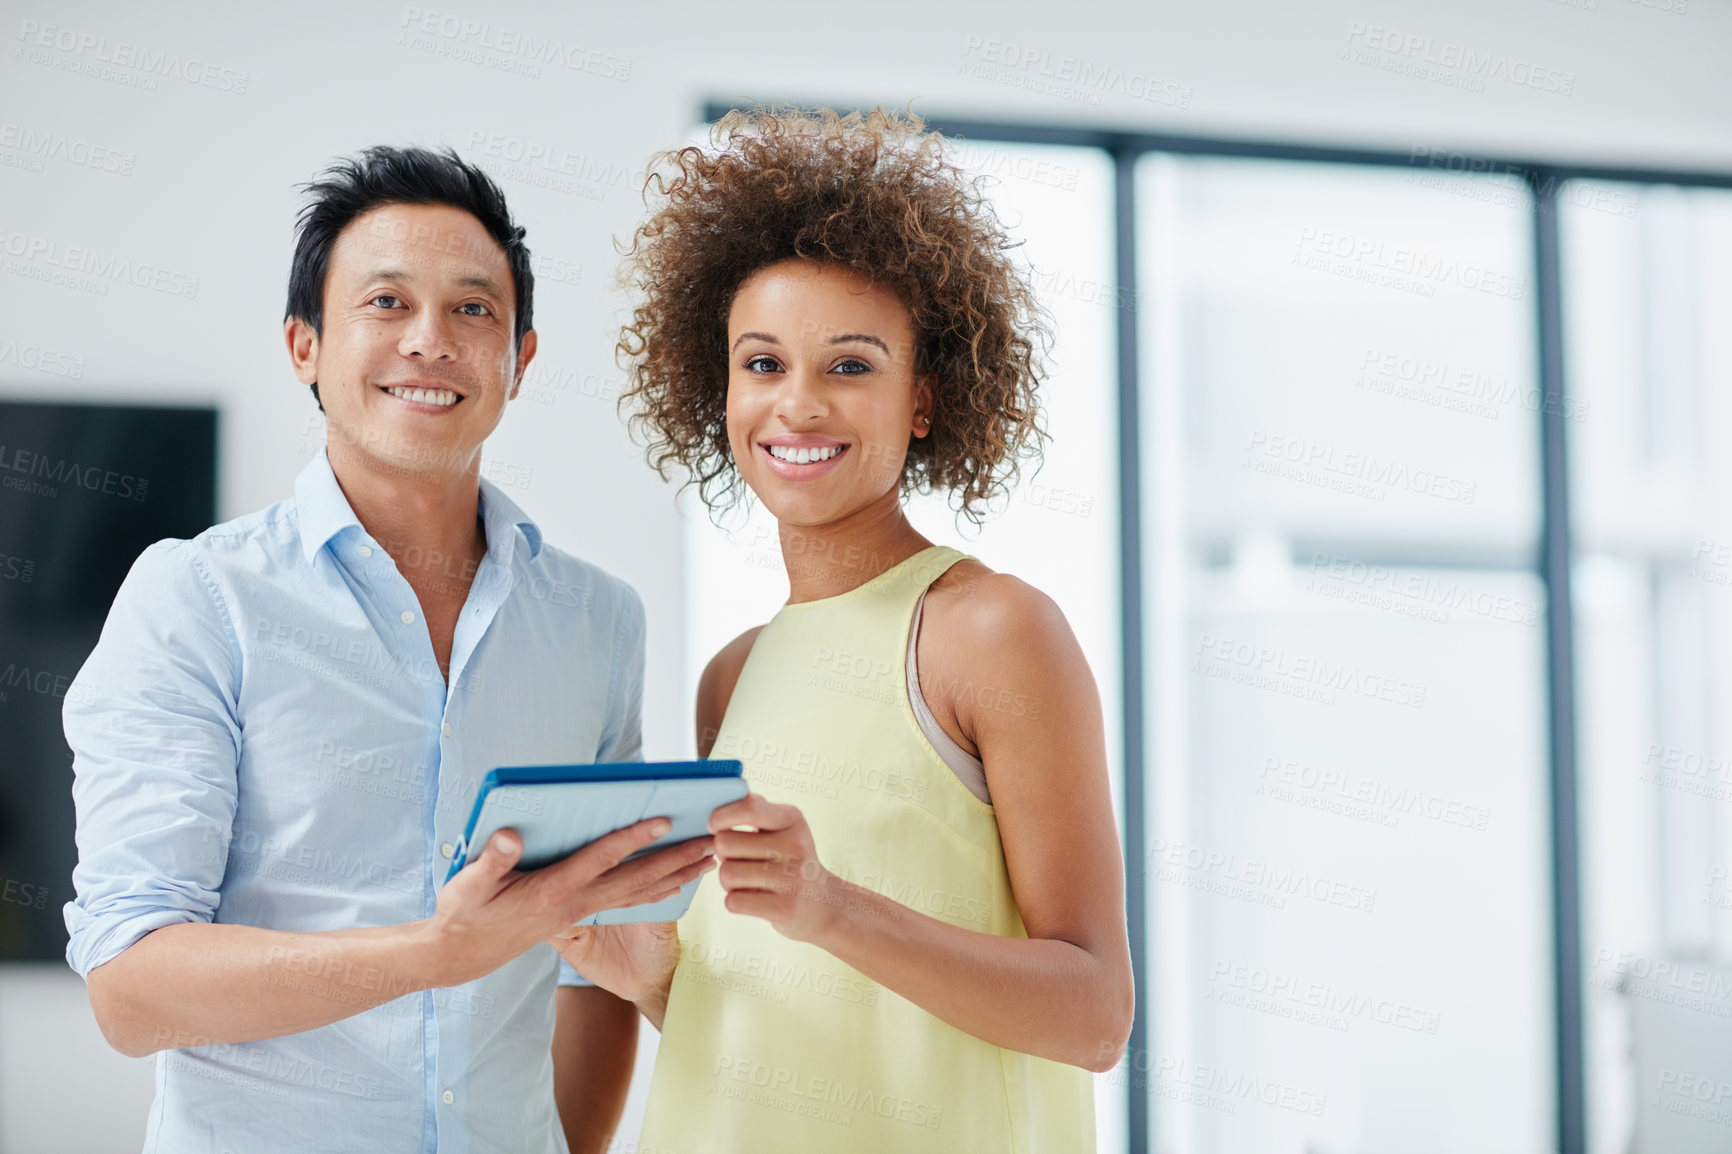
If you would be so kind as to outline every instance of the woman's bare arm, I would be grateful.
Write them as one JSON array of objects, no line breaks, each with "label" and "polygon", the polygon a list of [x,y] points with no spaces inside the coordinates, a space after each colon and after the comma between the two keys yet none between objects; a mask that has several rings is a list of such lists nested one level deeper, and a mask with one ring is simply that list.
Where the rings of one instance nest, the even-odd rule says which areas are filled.
[{"label": "woman's bare arm", "polygon": [[953,926],[812,867],[822,857],[795,806],[774,806],[755,795],[716,812],[713,831],[749,823],[757,832],[717,832],[716,850],[729,910],[766,917],[786,935],[819,945],[867,976],[959,1028],[992,1043],[1096,1070],[1111,1069],[1128,1039],[1134,997],[1125,920],[1123,867],[1107,774],[1104,727],[1093,677],[1063,615],[1049,598],[1014,578],[980,571],[964,596],[947,597],[921,630],[946,657],[923,665],[921,683],[933,706],[951,713],[964,738],[979,750],[986,769],[1012,887],[1029,938],[1013,939]]},{"label": "woman's bare arm", "polygon": [[556,996],[556,1021],[552,1049],[555,1100],[570,1154],[603,1154],[610,1149],[622,1118],[635,1066],[638,1032],[638,1012],[635,1007],[598,987],[560,986]]}]

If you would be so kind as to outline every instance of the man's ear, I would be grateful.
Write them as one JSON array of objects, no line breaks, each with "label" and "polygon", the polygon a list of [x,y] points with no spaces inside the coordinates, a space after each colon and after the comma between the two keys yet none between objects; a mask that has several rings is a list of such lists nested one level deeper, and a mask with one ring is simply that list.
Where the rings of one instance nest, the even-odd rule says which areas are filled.
[{"label": "man's ear", "polygon": [[299,317],[291,317],[284,322],[285,340],[296,376],[304,384],[311,386],[317,382],[317,364],[319,341],[318,334],[311,324]]},{"label": "man's ear", "polygon": [[915,404],[911,432],[914,437],[922,438],[931,432],[931,423],[935,409],[934,374],[923,374],[917,379],[915,387]]},{"label": "man's ear", "polygon": [[513,382],[507,400],[514,400],[519,393],[525,373],[538,348],[538,337],[535,330],[529,329],[518,343],[516,366]]}]

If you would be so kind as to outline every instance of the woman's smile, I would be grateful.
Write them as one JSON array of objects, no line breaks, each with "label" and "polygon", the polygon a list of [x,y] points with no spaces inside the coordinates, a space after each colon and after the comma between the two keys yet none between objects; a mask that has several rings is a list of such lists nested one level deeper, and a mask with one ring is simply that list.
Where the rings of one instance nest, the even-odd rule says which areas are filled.
[{"label": "woman's smile", "polygon": [[781,435],[758,441],[758,449],[764,455],[767,466],[771,473],[781,478],[798,481],[812,480],[825,475],[837,468],[850,448],[849,443],[826,437],[809,435]]}]

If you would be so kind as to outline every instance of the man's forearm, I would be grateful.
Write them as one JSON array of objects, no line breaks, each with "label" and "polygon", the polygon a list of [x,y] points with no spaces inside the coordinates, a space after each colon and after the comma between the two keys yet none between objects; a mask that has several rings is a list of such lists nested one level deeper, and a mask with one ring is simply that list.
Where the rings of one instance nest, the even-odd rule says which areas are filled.
[{"label": "man's forearm", "polygon": [[177,923],[151,932],[88,975],[92,1007],[104,1035],[115,1048],[134,1057],[169,1048],[260,1040],[315,1029],[407,994],[478,979],[591,913],[669,897],[706,869],[711,838],[695,838],[636,858],[632,855],[669,831],[670,820],[659,816],[616,830],[557,863],[526,873],[516,870],[523,842],[512,830],[500,831],[440,892],[434,917],[395,926],[299,933],[203,922]]},{"label": "man's forearm", "polygon": [[431,947],[429,922],[315,933],[293,933],[246,926],[198,922],[169,925],[146,935],[115,958],[89,972],[88,987],[93,1010],[107,1040],[119,1051],[137,1058],[162,1049],[260,1040],[309,1030],[338,1021],[404,995],[448,983],[437,969],[440,951]]}]

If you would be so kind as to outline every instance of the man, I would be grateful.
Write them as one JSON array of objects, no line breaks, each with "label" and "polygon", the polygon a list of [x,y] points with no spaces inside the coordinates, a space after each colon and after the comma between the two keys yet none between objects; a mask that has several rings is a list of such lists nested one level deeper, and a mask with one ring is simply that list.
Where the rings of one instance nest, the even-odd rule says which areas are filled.
[{"label": "man", "polygon": [[577,978],[544,941],[591,912],[662,896],[711,866],[706,838],[623,862],[666,829],[661,819],[635,824],[539,872],[514,871],[521,842],[499,834],[447,886],[442,884],[483,774],[500,765],[638,759],[645,631],[640,600],[627,585],[543,542],[535,523],[479,474],[481,451],[536,350],[528,253],[496,184],[451,153],[374,147],[316,180],[300,220],[284,333],[295,372],[327,412],[328,446],[299,475],[293,498],[183,541],[160,541],[136,560],[64,712],[75,761],[79,856],[68,949],[107,1040],[127,1055],[160,1054],[147,1151],[502,1151],[600,1150],[619,1120],[635,1054],[636,1010]]}]

